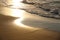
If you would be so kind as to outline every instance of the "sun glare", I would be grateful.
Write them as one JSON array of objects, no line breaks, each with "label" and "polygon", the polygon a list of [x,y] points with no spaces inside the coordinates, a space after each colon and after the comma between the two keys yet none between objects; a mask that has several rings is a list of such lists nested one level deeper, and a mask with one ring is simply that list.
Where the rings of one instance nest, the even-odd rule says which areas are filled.
[{"label": "sun glare", "polygon": [[[18,17],[23,17],[24,11],[25,10],[15,9],[10,10],[12,11],[12,12],[11,16]],[[16,8],[22,6],[24,4],[20,3],[24,0],[12,0],[12,5],[14,6],[10,6],[14,8],[15,7]]]},{"label": "sun glare", "polygon": [[[18,25],[16,26],[21,26],[26,28],[28,27],[23,24],[22,23],[23,19],[24,21],[24,15],[25,11],[24,10],[16,9],[12,9],[12,13],[11,16],[18,17],[20,17],[18,19],[14,20],[14,24]],[[23,4],[21,2],[24,0],[13,0],[12,3],[13,1],[13,6],[11,6],[17,8],[18,7],[22,7]]]},{"label": "sun glare", "polygon": [[[22,21],[23,21],[25,17],[24,18],[24,13],[27,13],[23,10],[17,9],[12,9],[12,13],[11,16],[18,17],[20,17],[18,19],[14,20],[14,22],[13,23],[20,27],[29,28],[30,29],[34,29],[31,27],[27,26],[23,24],[22,25]],[[13,0],[13,6],[11,6],[16,8],[17,7],[22,7],[24,5],[20,3],[24,0]]]},{"label": "sun glare", "polygon": [[11,7],[17,7],[23,5],[20,3],[24,0],[12,0],[12,2],[13,6]]},{"label": "sun glare", "polygon": [[18,17],[23,17],[24,13],[24,10],[14,9],[12,9],[12,13],[11,16]]}]

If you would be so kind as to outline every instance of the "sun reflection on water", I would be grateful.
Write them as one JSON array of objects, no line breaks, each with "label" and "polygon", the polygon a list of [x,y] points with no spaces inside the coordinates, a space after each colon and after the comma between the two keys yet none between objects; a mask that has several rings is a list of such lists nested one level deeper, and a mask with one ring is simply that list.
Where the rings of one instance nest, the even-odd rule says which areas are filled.
[{"label": "sun reflection on water", "polygon": [[11,6],[17,8],[18,7],[22,7],[23,4],[22,3],[23,0],[12,0],[12,5],[14,6]]},{"label": "sun reflection on water", "polygon": [[[12,15],[10,16],[19,17],[18,19],[14,20],[14,24],[18,25],[18,26],[26,28],[33,29],[32,27],[29,27],[23,24],[22,23],[23,19],[24,21],[24,17],[25,13],[24,15],[25,11],[24,10],[16,9],[12,9]],[[25,4],[20,3],[24,0],[13,0],[13,6],[11,6],[16,8],[17,7],[23,7],[21,6]]]},{"label": "sun reflection on water", "polygon": [[[12,9],[12,13],[11,16],[14,16],[14,17],[20,17],[18,19],[14,20],[14,22],[13,23],[20,27],[27,28],[28,30],[30,29],[30,30],[34,30],[38,28],[30,27],[29,26],[25,25],[21,22],[24,21],[25,17],[26,16],[25,13],[27,13],[27,12],[25,12],[24,10],[20,10],[20,9]],[[23,1],[23,0],[13,0],[13,6],[12,7],[17,7],[19,6],[22,7],[24,4],[21,4],[21,1]],[[20,4],[21,4],[21,5]]]},{"label": "sun reflection on water", "polygon": [[23,17],[24,13],[24,10],[14,9],[12,9],[12,13],[11,16],[18,17]]},{"label": "sun reflection on water", "polygon": [[[14,20],[14,23],[19,26],[23,24],[21,23],[23,19],[23,17],[24,11],[19,9],[12,9],[12,13],[11,16],[18,17],[20,17],[18,19]],[[11,6],[16,8],[23,5],[24,4],[20,5],[23,0],[12,0],[13,4],[12,2],[13,6]]]}]

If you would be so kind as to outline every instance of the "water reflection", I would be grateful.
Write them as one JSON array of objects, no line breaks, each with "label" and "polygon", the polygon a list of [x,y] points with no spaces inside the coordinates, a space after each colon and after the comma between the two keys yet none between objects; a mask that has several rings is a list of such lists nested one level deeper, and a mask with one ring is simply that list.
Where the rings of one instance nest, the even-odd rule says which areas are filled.
[{"label": "water reflection", "polygon": [[[22,23],[21,23],[22,20],[25,20],[23,18],[24,17],[24,13],[26,12],[24,10],[20,10],[20,9],[13,9],[14,7],[17,8],[17,7],[20,7],[24,4],[21,3],[23,0],[12,0],[11,3],[13,5],[11,6],[12,8],[4,7],[1,9],[1,12],[3,15],[13,16],[13,17],[19,17],[18,19],[14,20],[14,22],[16,25],[22,25]],[[6,3],[6,5],[9,3],[10,0],[8,1],[8,3]],[[4,0],[3,0],[4,1]],[[5,1],[6,2],[6,1]]]},{"label": "water reflection", "polygon": [[12,9],[12,11],[10,12],[12,12],[11,16],[18,17],[23,17],[24,11],[22,10],[16,9]]},{"label": "water reflection", "polygon": [[15,8],[19,6],[22,6],[24,4],[20,3],[24,0],[12,0],[12,4],[13,6],[11,7],[15,7]]},{"label": "water reflection", "polygon": [[[16,9],[16,8],[24,6],[25,5],[24,4],[20,2],[24,0],[12,0],[12,4],[11,8],[5,7],[2,8],[2,11],[3,15],[6,15],[14,17],[18,17],[18,19],[14,20],[13,23],[18,26],[21,27],[21,26],[25,28],[33,29],[35,28],[27,26],[23,24],[22,25],[22,21],[26,18],[24,17],[30,17],[26,14],[29,14],[23,10],[19,9]],[[24,7],[24,8],[25,8],[26,7]]]},{"label": "water reflection", "polygon": [[[21,2],[24,0],[9,0],[9,1],[8,0],[5,0],[5,1],[4,0],[1,1],[3,4],[2,5],[5,4],[3,2],[5,2],[6,4],[5,5],[7,5],[5,8],[4,6],[1,7],[1,12],[0,13],[2,13],[3,15],[13,16],[13,17],[22,17],[23,14],[24,14],[24,11],[19,9],[14,9],[14,7],[17,8],[17,7],[22,7],[23,4]],[[7,4],[9,4],[8,6]],[[7,3],[6,2],[7,2]],[[20,4],[21,4],[21,5]],[[11,6],[10,6],[11,5]]]}]

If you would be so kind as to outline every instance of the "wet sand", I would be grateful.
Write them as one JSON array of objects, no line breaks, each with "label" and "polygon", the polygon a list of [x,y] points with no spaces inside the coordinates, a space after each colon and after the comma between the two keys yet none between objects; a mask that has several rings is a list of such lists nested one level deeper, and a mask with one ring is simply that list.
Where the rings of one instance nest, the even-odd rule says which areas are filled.
[{"label": "wet sand", "polygon": [[[2,15],[0,15],[0,40],[59,40],[60,38],[60,33],[59,32],[51,31],[46,29],[40,28],[39,29],[33,28],[33,29],[21,27],[22,26],[18,26],[12,23],[12,21],[16,19],[16,18]],[[12,18],[13,18],[13,19],[12,20]]]}]

